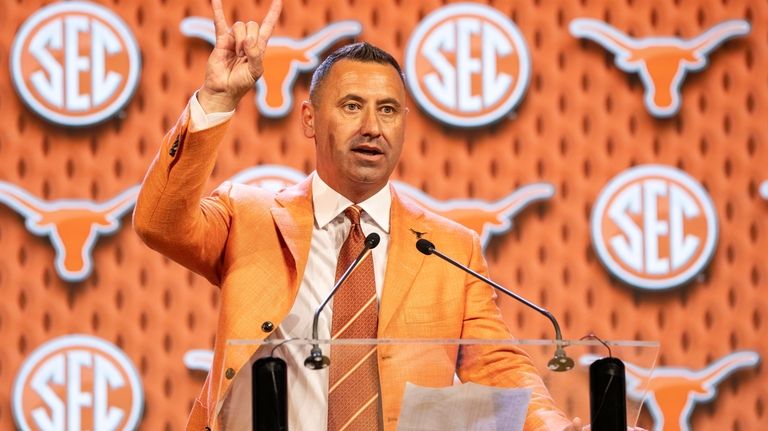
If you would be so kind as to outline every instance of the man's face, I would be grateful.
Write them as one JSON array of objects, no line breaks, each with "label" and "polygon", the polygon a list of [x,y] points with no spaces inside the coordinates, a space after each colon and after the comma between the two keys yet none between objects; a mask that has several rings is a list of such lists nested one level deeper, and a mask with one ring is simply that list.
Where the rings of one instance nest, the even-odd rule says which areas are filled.
[{"label": "man's face", "polygon": [[318,175],[335,190],[356,203],[366,199],[384,187],[399,159],[404,139],[405,99],[405,90],[402,80],[391,65],[343,59],[334,64],[317,91],[314,103],[305,102],[302,107],[302,120],[305,136],[315,139]]}]

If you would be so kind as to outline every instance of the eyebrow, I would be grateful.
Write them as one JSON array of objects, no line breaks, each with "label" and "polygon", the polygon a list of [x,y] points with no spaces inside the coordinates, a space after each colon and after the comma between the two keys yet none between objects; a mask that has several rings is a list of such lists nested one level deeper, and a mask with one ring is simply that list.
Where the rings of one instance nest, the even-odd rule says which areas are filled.
[{"label": "eyebrow", "polygon": [[[354,93],[350,93],[345,95],[338,99],[338,102],[341,102],[351,100],[363,103],[363,102],[367,101],[362,97]],[[375,101],[378,106],[390,104],[388,105],[393,105],[397,107],[401,107],[401,103],[395,98],[388,97],[383,99]]]}]

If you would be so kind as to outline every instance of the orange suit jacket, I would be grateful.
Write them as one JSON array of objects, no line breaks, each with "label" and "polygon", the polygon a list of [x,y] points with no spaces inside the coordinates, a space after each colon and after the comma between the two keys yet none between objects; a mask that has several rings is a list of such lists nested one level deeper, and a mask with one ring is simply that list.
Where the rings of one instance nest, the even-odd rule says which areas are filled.
[{"label": "orange suit jacket", "polygon": [[[264,339],[289,313],[298,291],[309,254],[314,219],[312,205],[310,179],[276,194],[251,186],[224,183],[206,198],[202,194],[215,162],[217,149],[228,123],[194,133],[189,132],[189,107],[167,134],[145,178],[134,212],[134,229],[149,246],[199,274],[220,288],[220,307],[213,365],[189,416],[187,429],[201,431],[212,425],[234,375],[251,358],[253,351],[225,349],[227,339]],[[483,274],[487,271],[477,234],[457,224],[422,210],[393,193],[387,266],[379,309],[378,338],[485,339],[512,339],[501,317],[492,288],[434,257],[427,258],[415,248],[416,235],[410,230],[421,232],[447,254]],[[570,422],[558,411],[526,353],[513,348],[485,348],[444,349],[436,355],[421,355],[427,363],[414,367],[413,357],[385,347],[377,350],[385,430],[395,430],[406,381],[433,387],[450,386],[456,372],[462,380],[504,387],[524,387],[534,389],[524,430],[564,429]]]}]

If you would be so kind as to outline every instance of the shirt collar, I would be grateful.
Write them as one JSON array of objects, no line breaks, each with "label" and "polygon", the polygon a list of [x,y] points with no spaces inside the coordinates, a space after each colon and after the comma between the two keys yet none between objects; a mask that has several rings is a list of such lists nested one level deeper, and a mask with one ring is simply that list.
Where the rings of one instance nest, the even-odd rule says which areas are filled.
[{"label": "shirt collar", "polygon": [[[334,190],[326,183],[321,179],[319,175],[315,172],[312,179],[312,196],[315,220],[319,228],[322,228],[329,223],[340,214],[349,206],[354,205],[351,201]],[[386,187],[384,187],[368,199],[358,204],[364,211],[384,232],[389,233],[390,211],[392,198],[389,187],[389,182]]]}]

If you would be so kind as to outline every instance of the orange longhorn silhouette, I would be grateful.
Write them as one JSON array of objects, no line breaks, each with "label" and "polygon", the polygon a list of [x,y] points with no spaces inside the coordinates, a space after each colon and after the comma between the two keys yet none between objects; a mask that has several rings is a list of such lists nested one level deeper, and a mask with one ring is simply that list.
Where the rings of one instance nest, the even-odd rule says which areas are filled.
[{"label": "orange longhorn silhouette", "polygon": [[[740,351],[732,353],[697,371],[679,367],[660,367],[650,370],[625,362],[627,377],[627,396],[640,401],[648,394],[645,402],[654,421],[653,431],[690,431],[690,417],[696,403],[709,402],[717,396],[716,385],[739,369],[754,366],[760,362],[760,356],[754,351]],[[583,364],[589,364],[598,357],[586,355],[579,360]]]},{"label": "orange longhorn silhouette", "polygon": [[[356,21],[338,21],[303,39],[292,39],[287,37],[273,36],[269,41],[267,50],[264,55],[264,75],[256,83],[257,91],[256,100],[259,111],[266,116],[275,118],[287,116],[293,105],[293,88],[299,72],[313,71],[319,63],[321,53],[342,39],[359,35],[362,31],[362,25]],[[197,17],[188,17],[181,21],[180,30],[185,36],[202,38],[211,44],[215,44],[215,31],[212,19]]]},{"label": "orange longhorn silhouette", "polygon": [[570,25],[571,35],[592,40],[616,55],[615,63],[622,70],[629,73],[635,72],[639,74],[645,89],[645,104],[650,113],[657,117],[669,117],[678,113],[681,102],[680,88],[687,72],[700,70],[707,65],[706,56],[727,39],[748,34],[751,29],[749,23],[743,20],[731,20],[719,23],[695,38],[686,40],[670,37],[653,37],[638,39],[632,38],[600,20],[582,18],[573,20]]},{"label": "orange longhorn silhouette", "polygon": [[[399,181],[392,181],[393,186],[417,205],[425,209],[447,217],[479,233],[483,248],[487,245],[491,235],[506,232],[512,228],[512,219],[527,206],[536,201],[548,199],[554,195],[554,187],[547,183],[536,183],[524,186],[496,202],[489,203],[485,201],[474,199],[457,199],[445,201],[438,201],[420,190]],[[304,179],[306,175],[291,168],[283,166],[265,165],[244,170],[230,179],[231,182],[247,184],[269,189],[276,192],[286,187],[297,183]]]},{"label": "orange longhorn silhouette", "polygon": [[111,234],[119,229],[121,216],[133,207],[140,187],[136,186],[130,188],[111,200],[98,204],[84,200],[60,200],[53,202],[43,201],[17,186],[4,182],[0,182],[0,202],[11,208],[24,217],[27,229],[34,234],[40,236],[48,236],[55,250],[55,267],[60,277],[69,282],[83,281],[92,271],[92,250],[99,235]]}]

